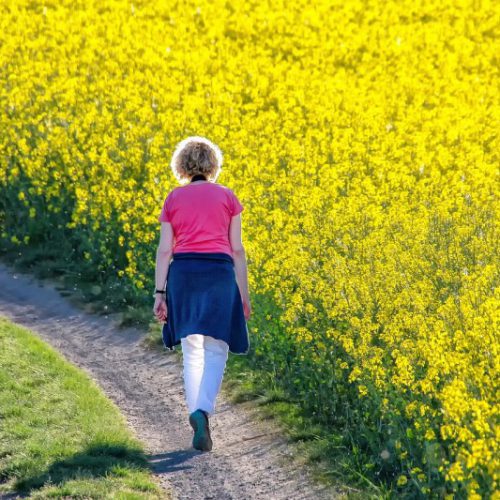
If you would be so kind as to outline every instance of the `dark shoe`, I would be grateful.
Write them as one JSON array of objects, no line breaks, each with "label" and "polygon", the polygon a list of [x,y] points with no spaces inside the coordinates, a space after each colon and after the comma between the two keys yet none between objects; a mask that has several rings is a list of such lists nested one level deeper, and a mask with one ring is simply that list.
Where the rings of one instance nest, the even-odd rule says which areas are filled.
[{"label": "dark shoe", "polygon": [[212,442],[210,434],[209,423],[207,414],[204,410],[198,409],[189,416],[189,422],[194,430],[193,443],[193,447],[198,450],[205,451],[211,451],[212,447]]}]

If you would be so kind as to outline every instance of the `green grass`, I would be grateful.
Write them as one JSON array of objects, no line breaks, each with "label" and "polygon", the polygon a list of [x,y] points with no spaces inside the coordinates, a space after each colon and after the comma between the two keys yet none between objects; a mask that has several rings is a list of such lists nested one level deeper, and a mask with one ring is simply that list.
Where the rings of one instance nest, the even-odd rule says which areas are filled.
[{"label": "green grass", "polygon": [[90,377],[69,363],[58,353],[29,330],[0,317],[0,493],[17,492],[30,495],[30,498],[48,498],[52,497],[138,499],[164,498],[154,480],[142,446],[132,435],[124,418],[114,404],[107,399]]},{"label": "green grass", "polygon": [[363,455],[353,453],[352,448],[341,432],[316,420],[315,416],[304,411],[299,401],[290,396],[280,385],[270,372],[256,369],[252,366],[252,357],[230,356],[227,363],[225,379],[222,392],[234,403],[249,402],[257,411],[258,418],[262,420],[272,420],[289,442],[292,448],[294,459],[306,465],[317,482],[335,487],[343,497],[351,500],[374,499],[385,499],[391,497],[391,492],[382,484],[377,485],[370,481],[364,473],[365,462]]}]

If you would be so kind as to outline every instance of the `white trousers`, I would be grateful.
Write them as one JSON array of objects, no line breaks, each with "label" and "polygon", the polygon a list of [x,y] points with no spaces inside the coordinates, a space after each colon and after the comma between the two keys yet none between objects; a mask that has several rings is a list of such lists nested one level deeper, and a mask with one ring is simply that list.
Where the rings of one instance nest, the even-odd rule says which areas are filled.
[{"label": "white trousers", "polygon": [[216,399],[221,386],[227,360],[229,347],[226,342],[212,337],[199,334],[191,334],[181,339],[183,358],[183,366],[184,386],[187,405],[190,414],[198,409],[204,410],[210,415],[214,414]]}]

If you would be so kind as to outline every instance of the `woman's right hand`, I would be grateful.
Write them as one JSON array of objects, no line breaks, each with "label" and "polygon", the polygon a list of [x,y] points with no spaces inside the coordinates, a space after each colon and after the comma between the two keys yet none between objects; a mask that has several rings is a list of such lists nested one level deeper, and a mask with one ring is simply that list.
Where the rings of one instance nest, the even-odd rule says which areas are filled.
[{"label": "woman's right hand", "polygon": [[157,294],[155,299],[155,303],[153,309],[153,313],[156,317],[159,322],[166,322],[167,320],[168,311],[165,297],[161,294]]}]

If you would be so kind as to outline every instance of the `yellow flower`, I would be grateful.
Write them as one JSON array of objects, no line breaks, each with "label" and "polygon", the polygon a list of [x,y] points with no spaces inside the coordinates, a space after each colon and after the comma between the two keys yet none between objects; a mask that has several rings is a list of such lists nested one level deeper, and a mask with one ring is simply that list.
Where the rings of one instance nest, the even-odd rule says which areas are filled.
[{"label": "yellow flower", "polygon": [[399,486],[403,486],[407,484],[408,480],[407,476],[403,474],[399,476],[397,480],[397,485]]},{"label": "yellow flower", "polygon": [[368,393],[367,387],[364,385],[359,385],[358,387],[358,391],[361,397],[366,396]]},{"label": "yellow flower", "polygon": [[431,441],[436,439],[436,437],[435,432],[431,429],[427,429],[424,436],[426,440],[427,440]]},{"label": "yellow flower", "polygon": [[447,472],[447,478],[451,481],[462,481],[464,478],[464,472],[463,470],[460,462],[456,461],[457,462],[452,463]]}]

